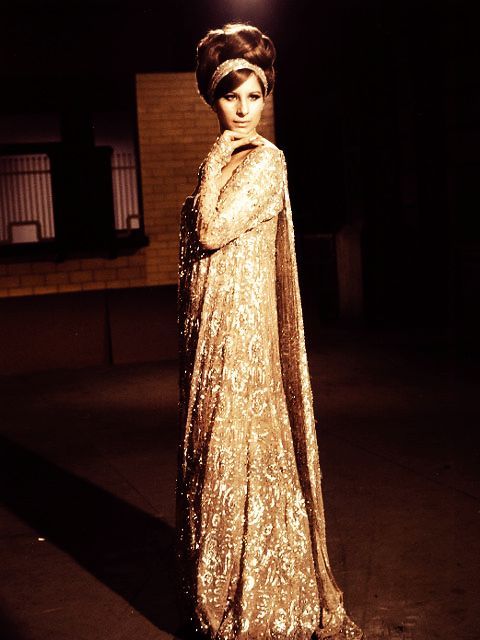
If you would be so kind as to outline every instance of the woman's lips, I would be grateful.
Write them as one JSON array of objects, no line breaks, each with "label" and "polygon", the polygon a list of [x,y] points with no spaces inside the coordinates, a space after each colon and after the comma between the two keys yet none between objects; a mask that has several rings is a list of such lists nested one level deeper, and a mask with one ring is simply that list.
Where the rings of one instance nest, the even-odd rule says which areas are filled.
[{"label": "woman's lips", "polygon": [[247,123],[246,121],[238,122],[234,121],[234,124],[238,126],[245,126],[251,123],[248,121]]}]

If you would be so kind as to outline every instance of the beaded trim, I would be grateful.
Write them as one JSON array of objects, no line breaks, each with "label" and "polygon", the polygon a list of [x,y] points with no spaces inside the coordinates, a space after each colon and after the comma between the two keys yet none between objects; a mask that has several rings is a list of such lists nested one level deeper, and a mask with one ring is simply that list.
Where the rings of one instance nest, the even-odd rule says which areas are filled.
[{"label": "beaded trim", "polygon": [[232,59],[228,59],[221,63],[216,69],[209,83],[208,92],[209,103],[212,105],[214,93],[220,81],[232,71],[240,69],[249,69],[255,72],[261,81],[264,87],[265,93],[268,91],[268,82],[264,70],[260,67],[242,58],[236,58]]}]

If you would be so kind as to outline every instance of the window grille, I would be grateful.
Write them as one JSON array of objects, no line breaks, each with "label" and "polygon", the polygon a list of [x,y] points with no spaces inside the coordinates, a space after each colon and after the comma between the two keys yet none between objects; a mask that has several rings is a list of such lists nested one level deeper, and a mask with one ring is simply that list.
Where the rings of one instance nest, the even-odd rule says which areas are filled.
[{"label": "window grille", "polygon": [[[43,153],[10,155],[0,156],[0,244],[6,244],[40,242],[55,239],[55,233],[50,161],[48,155]],[[115,151],[112,155],[112,179],[115,227],[119,231],[127,231],[141,228],[137,187],[137,177],[135,157],[133,153],[124,151]]]},{"label": "window grille", "polygon": [[140,228],[140,222],[138,202],[136,166],[134,154],[130,152],[113,152],[112,159],[112,176],[115,218],[115,225],[117,230],[127,230]]},{"label": "window grille", "polygon": [[51,239],[55,237],[51,183],[50,160],[46,154],[16,155],[0,156],[0,243],[37,242]]}]

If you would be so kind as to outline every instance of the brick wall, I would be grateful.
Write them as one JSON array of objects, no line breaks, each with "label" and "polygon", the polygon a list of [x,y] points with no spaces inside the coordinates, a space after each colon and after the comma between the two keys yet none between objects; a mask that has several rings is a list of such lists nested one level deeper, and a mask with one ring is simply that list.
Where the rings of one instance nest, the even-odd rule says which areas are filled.
[{"label": "brick wall", "polygon": [[[193,73],[137,74],[137,105],[142,192],[145,230],[150,240],[150,245],[138,251],[135,255],[119,257],[113,260],[97,258],[91,259],[69,260],[62,263],[43,262],[0,264],[0,297],[20,296],[88,290],[175,284],[177,280],[178,236],[179,211],[184,200],[195,188],[197,169],[218,133],[217,118],[198,96]],[[258,131],[274,142],[274,124],[273,103],[270,97],[265,107],[262,125]]]}]

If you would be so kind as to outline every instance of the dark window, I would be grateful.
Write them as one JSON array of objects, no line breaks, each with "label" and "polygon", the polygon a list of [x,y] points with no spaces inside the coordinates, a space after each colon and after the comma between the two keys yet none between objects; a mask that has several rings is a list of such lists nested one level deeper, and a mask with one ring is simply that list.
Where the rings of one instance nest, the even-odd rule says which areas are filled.
[{"label": "dark window", "polygon": [[91,114],[83,112],[68,114],[62,118],[56,114],[0,115],[0,257],[23,257],[30,259],[41,256],[62,260],[70,257],[102,255],[108,257],[130,252],[148,243],[144,233],[139,192],[139,173],[136,159],[135,136],[129,112],[104,111]]},{"label": "dark window", "polygon": [[55,231],[51,179],[51,168],[49,156],[43,152],[21,155],[6,155],[0,156],[0,244],[17,244],[50,241],[55,238]]}]

